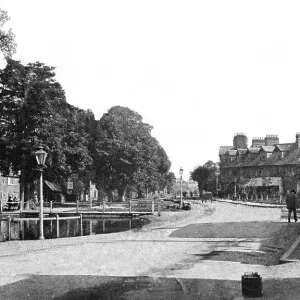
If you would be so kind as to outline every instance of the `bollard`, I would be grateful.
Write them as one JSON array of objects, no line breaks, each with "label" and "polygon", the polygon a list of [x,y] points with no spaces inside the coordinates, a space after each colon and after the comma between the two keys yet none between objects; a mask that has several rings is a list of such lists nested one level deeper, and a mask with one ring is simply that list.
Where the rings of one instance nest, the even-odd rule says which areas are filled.
[{"label": "bollard", "polygon": [[56,224],[57,238],[59,238],[59,216],[57,213],[56,218]]},{"label": "bollard", "polygon": [[103,206],[102,209],[104,215],[105,212],[105,201],[103,199]]},{"label": "bollard", "polygon": [[53,205],[53,201],[50,201],[50,215],[52,213]]},{"label": "bollard", "polygon": [[252,297],[254,298],[263,296],[262,287],[262,279],[260,275],[259,276],[257,272],[253,273],[245,273],[242,277],[242,295],[246,297]]},{"label": "bollard", "polygon": [[158,216],[161,216],[161,202],[162,201],[158,200]]},{"label": "bollard", "polygon": [[8,234],[7,240],[9,241],[10,240],[11,230],[11,218],[9,215],[7,219]]},{"label": "bollard", "polygon": [[76,204],[76,212],[79,213],[79,201],[77,199]]},{"label": "bollard", "polygon": [[83,223],[82,214],[80,214],[80,234],[82,237],[83,233]]},{"label": "bollard", "polygon": [[154,214],[155,207],[154,204],[154,200],[152,200],[152,208],[151,208],[152,210],[152,214]]}]

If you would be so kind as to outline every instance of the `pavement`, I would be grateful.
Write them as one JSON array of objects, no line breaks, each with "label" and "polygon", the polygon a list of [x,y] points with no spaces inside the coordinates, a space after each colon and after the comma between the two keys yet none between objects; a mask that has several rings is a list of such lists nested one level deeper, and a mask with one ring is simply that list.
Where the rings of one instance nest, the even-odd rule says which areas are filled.
[{"label": "pavement", "polygon": [[[194,202],[191,211],[162,212],[161,216],[150,216],[151,223],[139,230],[99,235],[37,241],[13,241],[0,244],[0,299],[224,299],[244,299],[241,293],[241,277],[244,273],[255,271],[263,278],[264,299],[300,299],[300,263],[297,259],[298,244],[292,243],[283,254],[290,263],[265,266],[261,264],[243,263],[227,260],[202,259],[204,255],[217,251],[225,251],[229,249],[242,252],[259,253],[262,236],[258,229],[258,223],[269,227],[267,233],[280,227],[294,234],[298,232],[299,224],[286,222],[284,207],[267,207],[242,204],[234,207],[230,201],[221,200],[203,204]],[[204,227],[212,223],[218,233],[227,228],[232,234],[226,237],[216,234],[212,237],[204,234]],[[252,231],[260,234],[239,235],[239,224],[247,224],[254,221]]]}]

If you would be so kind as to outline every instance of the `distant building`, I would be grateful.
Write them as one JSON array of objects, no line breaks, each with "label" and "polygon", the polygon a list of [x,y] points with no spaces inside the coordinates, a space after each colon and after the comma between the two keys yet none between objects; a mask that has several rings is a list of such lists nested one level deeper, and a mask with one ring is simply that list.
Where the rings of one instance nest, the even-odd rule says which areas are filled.
[{"label": "distant building", "polygon": [[300,193],[300,133],[296,134],[294,142],[281,144],[277,135],[268,135],[264,138],[253,138],[251,147],[248,148],[247,141],[247,136],[244,134],[235,134],[232,146],[220,146],[219,152],[220,162],[220,182],[222,191],[229,194],[238,193],[246,193],[253,196],[260,197],[277,197],[285,193],[286,189],[294,189]]},{"label": "distant building", "polygon": [[9,176],[3,176],[1,173],[0,176],[0,197],[2,204],[7,202],[9,196],[13,197],[12,198],[16,197],[19,201],[20,199],[20,189],[19,176],[11,174],[7,175]]}]

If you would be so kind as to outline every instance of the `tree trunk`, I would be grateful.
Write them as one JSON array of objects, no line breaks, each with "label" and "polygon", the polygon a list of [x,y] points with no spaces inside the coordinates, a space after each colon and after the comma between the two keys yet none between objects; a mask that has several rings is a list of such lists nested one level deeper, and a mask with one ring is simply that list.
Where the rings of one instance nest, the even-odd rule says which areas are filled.
[{"label": "tree trunk", "polygon": [[118,191],[118,201],[120,202],[124,202],[125,200],[126,191],[126,187],[122,188],[119,188]]},{"label": "tree trunk", "polygon": [[107,190],[106,193],[108,197],[108,202],[113,202],[114,200],[113,194],[113,190]]}]

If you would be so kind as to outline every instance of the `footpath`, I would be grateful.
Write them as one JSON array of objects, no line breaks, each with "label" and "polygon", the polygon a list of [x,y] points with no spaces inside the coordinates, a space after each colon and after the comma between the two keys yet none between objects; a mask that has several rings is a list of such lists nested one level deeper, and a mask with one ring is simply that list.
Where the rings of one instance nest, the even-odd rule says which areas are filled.
[{"label": "footpath", "polygon": [[[260,203],[251,202],[239,201],[223,199],[216,199],[213,201],[215,201],[236,205],[243,205],[252,207],[277,208],[281,208],[282,210],[282,221],[287,222],[287,219],[288,211],[285,204],[269,204],[260,202]],[[300,262],[300,234],[299,236],[291,246],[284,254],[280,259],[281,263]],[[300,209],[297,209],[297,215],[299,215],[299,221],[300,219]],[[292,218],[292,222],[294,222],[293,220]]]},{"label": "footpath", "polygon": [[[248,264],[226,260],[219,261],[209,260],[207,255],[203,260],[203,254],[211,254],[215,249],[220,252],[230,248],[258,253],[260,240],[248,238],[225,238],[214,236],[210,238],[202,238],[203,227],[213,223],[224,227],[229,223],[235,223],[237,233],[239,228],[239,222],[268,222],[272,227],[273,223],[286,222],[284,207],[266,207],[262,204],[249,208],[246,203],[233,203],[241,205],[233,210],[231,201],[218,199],[218,203],[195,203],[191,211],[162,212],[160,217],[156,214],[149,217],[152,222],[141,229],[117,233],[37,241],[11,241],[0,244],[0,299],[10,300],[21,299],[40,300],[47,299],[72,300],[83,299],[144,300],[157,299],[166,300],[170,299],[241,300],[241,276],[246,272],[255,271],[262,276],[264,299],[271,300],[300,300],[300,263],[295,259],[290,263],[268,266],[257,264]],[[291,260],[296,252],[296,246],[286,258]],[[295,226],[293,222],[282,227]]]}]

